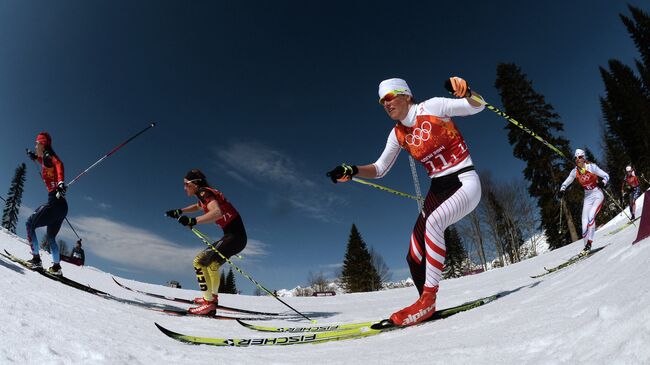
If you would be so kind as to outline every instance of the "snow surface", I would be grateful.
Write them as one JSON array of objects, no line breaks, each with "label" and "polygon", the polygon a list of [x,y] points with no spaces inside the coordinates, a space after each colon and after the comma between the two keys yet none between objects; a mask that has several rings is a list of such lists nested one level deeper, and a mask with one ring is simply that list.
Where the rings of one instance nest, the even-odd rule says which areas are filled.
[{"label": "snow surface", "polygon": [[[226,348],[188,345],[170,339],[156,329],[154,322],[181,333],[212,337],[266,337],[234,322],[203,318],[175,317],[138,307],[134,303],[154,303],[179,307],[183,305],[149,297],[120,288],[111,279],[111,275],[92,267],[78,267],[62,262],[65,276],[125,299],[118,301],[101,298],[63,285],[0,258],[0,364],[314,364],[401,363],[424,364],[650,364],[650,238],[632,246],[638,229],[633,225],[613,235],[607,234],[626,222],[621,215],[600,228],[593,247],[606,247],[586,260],[539,279],[529,278],[575,255],[582,247],[582,241],[513,265],[479,274],[441,282],[437,307],[442,308],[501,292],[508,292],[506,296],[489,304],[434,323],[357,340],[281,347]],[[317,320],[320,325],[382,318],[414,301],[418,292],[412,287],[369,293],[339,295],[332,297],[288,297],[283,300]],[[221,304],[263,311],[291,312],[274,298],[239,295],[220,295]],[[171,288],[121,279],[124,284],[143,290],[188,298],[198,295],[195,291]],[[1,231],[0,247],[24,258],[31,257],[21,238]],[[294,318],[291,322],[277,320],[257,323],[302,326],[308,323]],[[643,203],[641,197],[637,204],[639,214]],[[43,255],[44,264],[49,264],[49,256]]]}]

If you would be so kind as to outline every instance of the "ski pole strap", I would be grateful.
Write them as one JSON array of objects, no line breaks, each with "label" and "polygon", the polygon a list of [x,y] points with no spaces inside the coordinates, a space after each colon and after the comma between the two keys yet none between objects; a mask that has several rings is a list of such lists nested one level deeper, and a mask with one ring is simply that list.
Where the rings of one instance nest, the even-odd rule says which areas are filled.
[{"label": "ski pole strap", "polygon": [[215,252],[230,265],[237,271],[261,289],[301,316],[311,322],[316,324],[316,321],[311,319],[288,304],[275,295],[269,290],[263,286],[242,270],[229,259],[225,256],[211,243],[212,241],[209,237],[201,232],[192,226],[191,231],[198,237]]},{"label": "ski pole strap", "polygon": [[412,199],[418,201],[423,201],[424,199],[416,197],[416,196],[401,192],[394,189],[370,182],[353,176],[352,180],[358,183],[359,183],[373,187],[377,189],[385,191],[404,197]]}]

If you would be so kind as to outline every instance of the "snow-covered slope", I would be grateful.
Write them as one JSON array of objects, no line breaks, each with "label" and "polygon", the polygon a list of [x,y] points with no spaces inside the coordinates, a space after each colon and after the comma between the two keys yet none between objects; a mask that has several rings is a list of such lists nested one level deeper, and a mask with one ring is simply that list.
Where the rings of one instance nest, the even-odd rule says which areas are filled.
[{"label": "snow-covered slope", "polygon": [[[594,247],[606,247],[585,261],[539,279],[530,277],[571,257],[582,248],[582,242],[578,242],[523,262],[477,275],[442,282],[438,300],[438,308],[456,305],[472,299],[506,291],[508,295],[490,304],[441,321],[364,339],[321,344],[268,348],[222,348],[186,345],[167,338],[152,323],[157,322],[173,330],[194,335],[216,337],[250,337],[261,336],[235,323],[204,318],[173,317],[128,304],[135,302],[159,303],[174,306],[179,304],[140,295],[118,287],[111,279],[110,274],[91,267],[77,267],[63,263],[65,276],[125,299],[121,302],[104,299],[60,284],[0,258],[0,364],[206,364],[211,363],[252,364],[299,364],[316,363],[339,364],[372,363],[453,364],[649,364],[650,358],[650,239],[632,246],[637,230],[633,225],[613,235],[607,234],[624,224],[624,217],[617,217],[597,232]],[[282,299],[323,324],[383,318],[416,299],[416,290],[411,287],[371,293],[340,295],[332,297],[289,297]],[[271,297],[221,295],[221,304],[266,311],[291,312]],[[191,299],[197,292],[135,282],[123,279],[123,283],[139,289]],[[28,249],[20,239],[3,231],[0,235],[0,247],[24,258],[29,258]],[[286,321],[271,321],[263,323],[288,325]],[[295,319],[291,325],[302,325],[306,322]],[[44,264],[49,264],[49,256],[43,255]]]}]

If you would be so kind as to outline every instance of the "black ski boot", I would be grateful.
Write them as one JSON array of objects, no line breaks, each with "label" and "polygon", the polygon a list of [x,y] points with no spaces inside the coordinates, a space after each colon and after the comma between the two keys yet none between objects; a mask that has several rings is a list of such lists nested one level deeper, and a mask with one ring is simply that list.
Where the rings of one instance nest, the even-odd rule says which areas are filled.
[{"label": "black ski boot", "polygon": [[48,273],[59,276],[63,276],[62,275],[61,267],[59,263],[55,263],[48,269]]},{"label": "black ski boot", "polygon": [[592,242],[590,239],[586,244],[583,250],[585,254],[586,253],[587,253],[591,251]]},{"label": "black ski boot", "polygon": [[32,267],[33,268],[42,268],[42,264],[41,260],[40,255],[33,255],[33,257],[32,259],[27,261]]}]

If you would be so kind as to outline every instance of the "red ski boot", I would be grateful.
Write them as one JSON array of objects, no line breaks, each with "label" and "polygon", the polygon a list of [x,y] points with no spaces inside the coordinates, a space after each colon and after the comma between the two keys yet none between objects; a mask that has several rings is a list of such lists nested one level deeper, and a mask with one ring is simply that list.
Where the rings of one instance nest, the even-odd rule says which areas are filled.
[{"label": "red ski boot", "polygon": [[402,326],[407,326],[419,323],[427,319],[433,315],[435,311],[436,299],[436,294],[438,290],[438,286],[433,287],[424,287],[423,293],[419,299],[413,304],[391,315],[390,319],[395,325]]},{"label": "red ski boot", "polygon": [[201,305],[197,307],[192,307],[188,309],[189,313],[197,315],[215,315],[216,313],[217,301],[218,303],[216,296],[212,301],[208,301],[202,298],[203,299],[202,303],[196,303]]},{"label": "red ski boot", "polygon": [[[208,301],[205,300],[204,297],[196,297],[195,299],[194,297],[193,303],[196,304],[202,305],[208,302]],[[218,304],[218,295],[213,294],[213,301],[216,301],[216,304]]]}]

